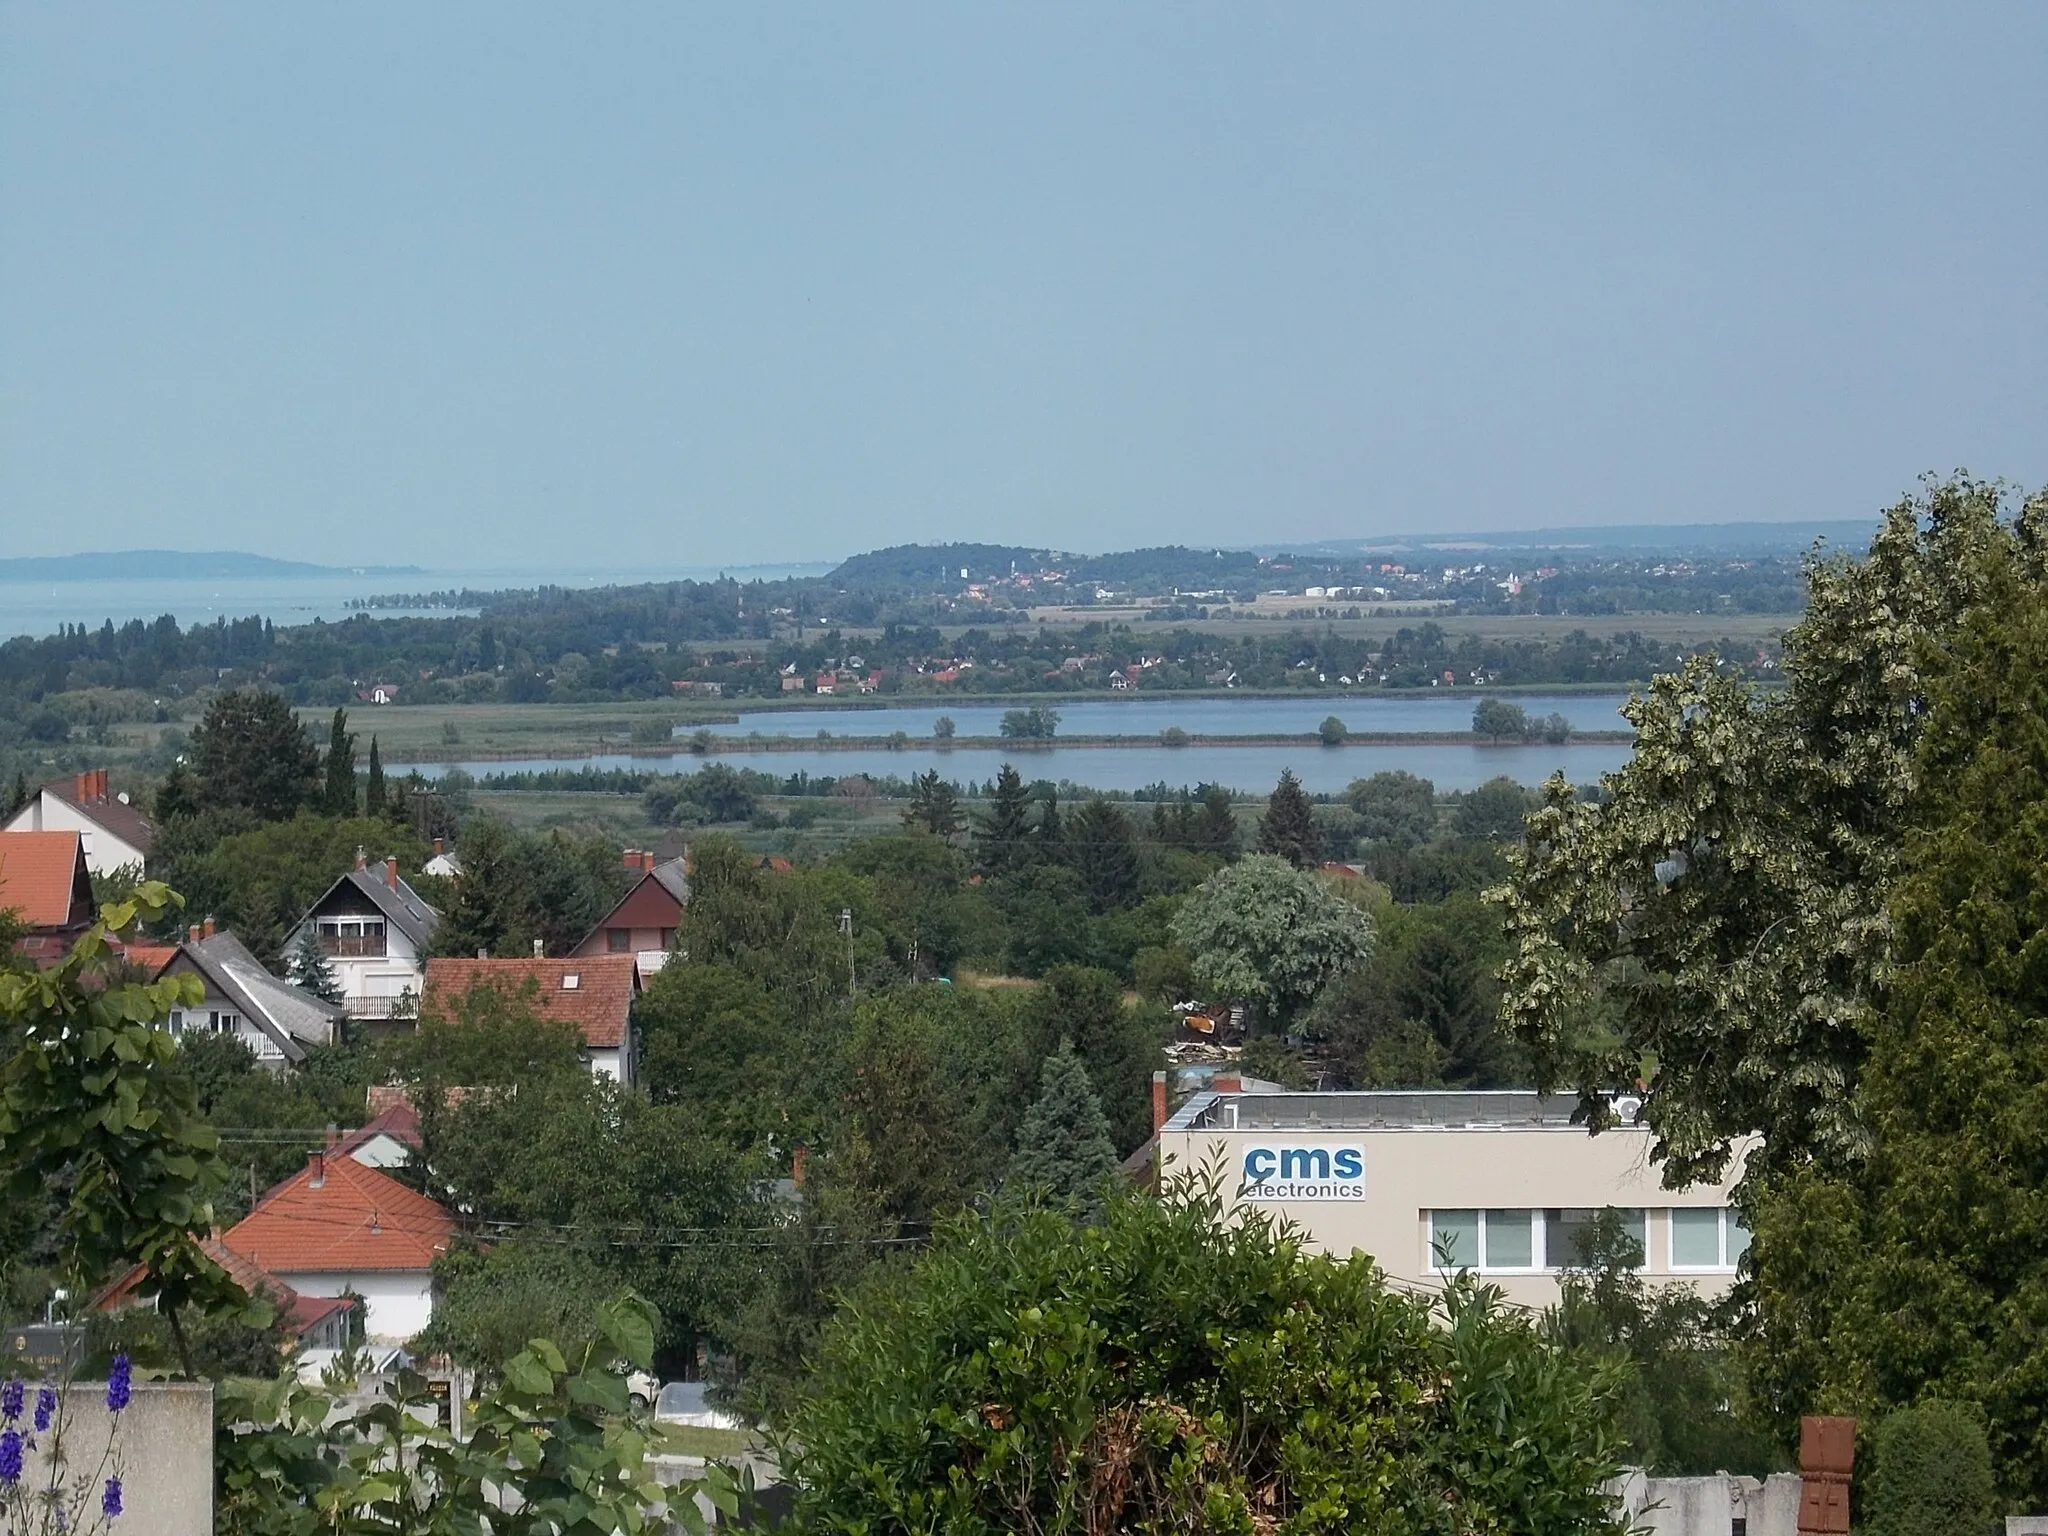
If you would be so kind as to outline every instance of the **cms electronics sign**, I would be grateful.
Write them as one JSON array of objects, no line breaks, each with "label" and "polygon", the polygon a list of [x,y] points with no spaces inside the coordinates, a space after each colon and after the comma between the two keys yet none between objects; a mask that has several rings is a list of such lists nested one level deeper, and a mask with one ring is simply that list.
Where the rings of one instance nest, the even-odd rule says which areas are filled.
[{"label": "cms electronics sign", "polygon": [[1353,1201],[1365,1199],[1363,1147],[1354,1143],[1315,1143],[1280,1146],[1251,1145],[1242,1151],[1240,1198],[1254,1202]]}]

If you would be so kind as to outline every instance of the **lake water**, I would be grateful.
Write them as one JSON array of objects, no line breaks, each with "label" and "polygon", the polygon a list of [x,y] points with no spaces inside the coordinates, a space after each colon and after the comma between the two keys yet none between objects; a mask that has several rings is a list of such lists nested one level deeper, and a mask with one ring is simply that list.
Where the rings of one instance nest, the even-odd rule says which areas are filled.
[{"label": "lake water", "polygon": [[[944,749],[925,744],[904,747],[738,753],[709,758],[683,753],[666,756],[597,755],[583,758],[480,761],[459,764],[472,775],[593,767],[689,773],[715,760],[776,775],[908,777],[933,769],[955,783],[992,781],[1003,762],[1012,763],[1027,780],[1064,780],[1098,789],[1132,791],[1160,781],[1176,787],[1209,781],[1256,794],[1270,790],[1283,768],[1292,768],[1310,792],[1340,792],[1353,780],[1384,770],[1403,770],[1431,780],[1439,790],[1468,790],[1500,774],[1532,786],[1561,769],[1573,783],[1589,783],[1626,762],[1632,748],[1622,743],[1481,745],[1475,742],[1386,746],[1185,747],[1065,747],[1002,749]],[[424,776],[438,776],[447,765],[418,764]]]},{"label": "lake water", "polygon": [[[351,616],[351,601],[388,593],[531,588],[544,584],[580,588],[686,579],[709,580],[726,573],[742,581],[823,574],[829,565],[734,568],[692,567],[596,569],[577,571],[489,568],[426,571],[398,575],[255,578],[243,580],[90,580],[55,582],[0,581],[0,637],[50,635],[64,622],[97,628],[110,618],[118,627],[131,619],[151,620],[170,612],[182,626],[259,615],[280,626],[310,623],[317,617],[331,622]],[[375,616],[394,617],[416,610],[378,610]],[[453,610],[428,610],[447,617]]]},{"label": "lake water", "polygon": [[[1468,732],[1476,699],[1470,695],[1444,695],[1421,691],[1390,696],[1377,690],[1369,695],[1286,698],[1158,695],[1057,703],[1060,735],[1155,735],[1173,726],[1196,735],[1301,735],[1315,732],[1324,718],[1335,713],[1352,732]],[[911,706],[815,708],[743,714],[741,721],[704,726],[720,736],[810,739],[823,729],[837,736],[886,736],[898,730],[929,741],[937,718],[949,716],[961,737],[999,735],[1003,714],[1016,705],[938,703]],[[1614,694],[1506,695],[1533,716],[1562,713],[1578,731],[1612,731],[1630,729],[1617,712],[1623,696]],[[678,727],[677,736],[687,736],[699,727]]]}]

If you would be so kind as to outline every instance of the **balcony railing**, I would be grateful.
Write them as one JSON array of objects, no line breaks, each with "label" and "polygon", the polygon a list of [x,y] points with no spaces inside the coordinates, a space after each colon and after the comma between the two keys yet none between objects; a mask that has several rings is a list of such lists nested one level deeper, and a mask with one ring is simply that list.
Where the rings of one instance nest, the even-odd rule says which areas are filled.
[{"label": "balcony railing", "polygon": [[349,1016],[356,1019],[398,1019],[415,1017],[417,1013],[418,996],[410,991],[394,996],[354,996],[345,998],[343,1004]]},{"label": "balcony railing", "polygon": [[386,936],[382,934],[362,936],[345,936],[323,933],[319,937],[319,946],[324,955],[334,958],[383,958],[387,952]]}]

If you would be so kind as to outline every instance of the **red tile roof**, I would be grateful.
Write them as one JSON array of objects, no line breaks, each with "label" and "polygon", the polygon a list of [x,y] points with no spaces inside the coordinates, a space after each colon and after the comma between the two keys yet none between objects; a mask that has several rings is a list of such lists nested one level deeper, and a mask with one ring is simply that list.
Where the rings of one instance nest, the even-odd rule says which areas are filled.
[{"label": "red tile roof", "polygon": [[118,946],[123,958],[155,978],[179,953],[178,946],[130,942]]},{"label": "red tile roof", "polygon": [[275,1274],[364,1270],[425,1270],[447,1246],[456,1224],[438,1203],[352,1158],[328,1154],[321,1157],[321,1184],[315,1188],[311,1164],[269,1191],[248,1217],[224,1234],[230,1248]]},{"label": "red tile roof", "polygon": [[[218,1236],[201,1241],[201,1250],[222,1268],[248,1294],[268,1299],[279,1309],[288,1336],[298,1337],[335,1310],[352,1304],[347,1297],[305,1296],[244,1255],[234,1252]],[[89,1304],[92,1310],[109,1313],[135,1300],[135,1290],[145,1276],[144,1268],[140,1264],[93,1295]]]},{"label": "red tile roof", "polygon": [[[365,1125],[349,1133],[328,1150],[331,1155],[351,1156],[367,1143],[381,1135],[386,1135],[415,1151],[421,1150],[423,1145],[417,1110],[402,1094],[391,1100]],[[373,1085],[370,1091],[374,1105],[377,1087]]]},{"label": "red tile roof", "polygon": [[12,909],[20,920],[32,928],[58,929],[90,923],[92,912],[90,877],[86,874],[81,836],[76,831],[0,831],[0,910]]},{"label": "red tile roof", "polygon": [[475,984],[492,985],[516,996],[530,980],[536,984],[533,1007],[539,1017],[575,1023],[587,1047],[594,1049],[620,1049],[628,1037],[630,1009],[640,986],[634,955],[606,955],[559,959],[529,958],[501,959],[430,958],[426,971],[421,1013],[446,1011]]}]

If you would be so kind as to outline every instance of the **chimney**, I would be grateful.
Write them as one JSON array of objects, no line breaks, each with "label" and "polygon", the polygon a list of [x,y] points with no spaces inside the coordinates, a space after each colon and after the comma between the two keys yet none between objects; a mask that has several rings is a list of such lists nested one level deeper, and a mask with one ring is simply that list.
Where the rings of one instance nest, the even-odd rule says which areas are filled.
[{"label": "chimney", "polygon": [[651,873],[656,866],[656,855],[651,850],[642,850],[640,856],[643,871]]},{"label": "chimney", "polygon": [[337,1123],[329,1122],[325,1131],[325,1147],[330,1149],[336,1146],[342,1138],[341,1130]]},{"label": "chimney", "polygon": [[109,770],[103,768],[97,771],[97,799],[99,803],[105,803],[109,798]]},{"label": "chimney", "polygon": [[308,1166],[308,1189],[324,1189],[326,1154],[323,1150],[313,1152],[309,1155]]},{"label": "chimney", "polygon": [[195,922],[188,927],[188,942],[197,943],[202,938],[201,926]]},{"label": "chimney", "polygon": [[535,938],[532,942],[532,956],[537,959],[544,958],[544,941],[540,938]]},{"label": "chimney", "polygon": [[478,961],[490,959],[489,949],[485,947],[478,947],[475,952],[475,957]]},{"label": "chimney", "polygon": [[355,852],[353,866],[354,870],[361,871],[366,868],[366,856],[365,849],[359,844]]},{"label": "chimney", "polygon": [[638,850],[626,847],[622,855],[622,867],[629,871],[637,871],[641,869]]},{"label": "chimney", "polygon": [[1210,1087],[1214,1092],[1235,1094],[1244,1092],[1241,1073],[1233,1072],[1226,1074],[1220,1073],[1213,1077]]},{"label": "chimney", "polygon": [[1162,1132],[1168,1116],[1167,1074],[1163,1071],[1155,1071],[1152,1075],[1151,1089],[1152,1129],[1154,1136]]},{"label": "chimney", "polygon": [[94,776],[91,771],[82,771],[76,775],[75,786],[75,798],[81,805],[91,803]]},{"label": "chimney", "polygon": [[797,1142],[792,1150],[791,1179],[793,1186],[800,1191],[804,1187],[808,1148],[803,1142]]},{"label": "chimney", "polygon": [[388,857],[385,862],[385,874],[387,887],[395,892],[399,886],[398,865],[398,860],[394,857]]},{"label": "chimney", "polygon": [[199,936],[203,939],[210,939],[216,934],[215,919],[211,914],[203,919]]},{"label": "chimney", "polygon": [[435,837],[432,841],[433,853],[436,858],[442,856],[446,850],[445,837]]}]

